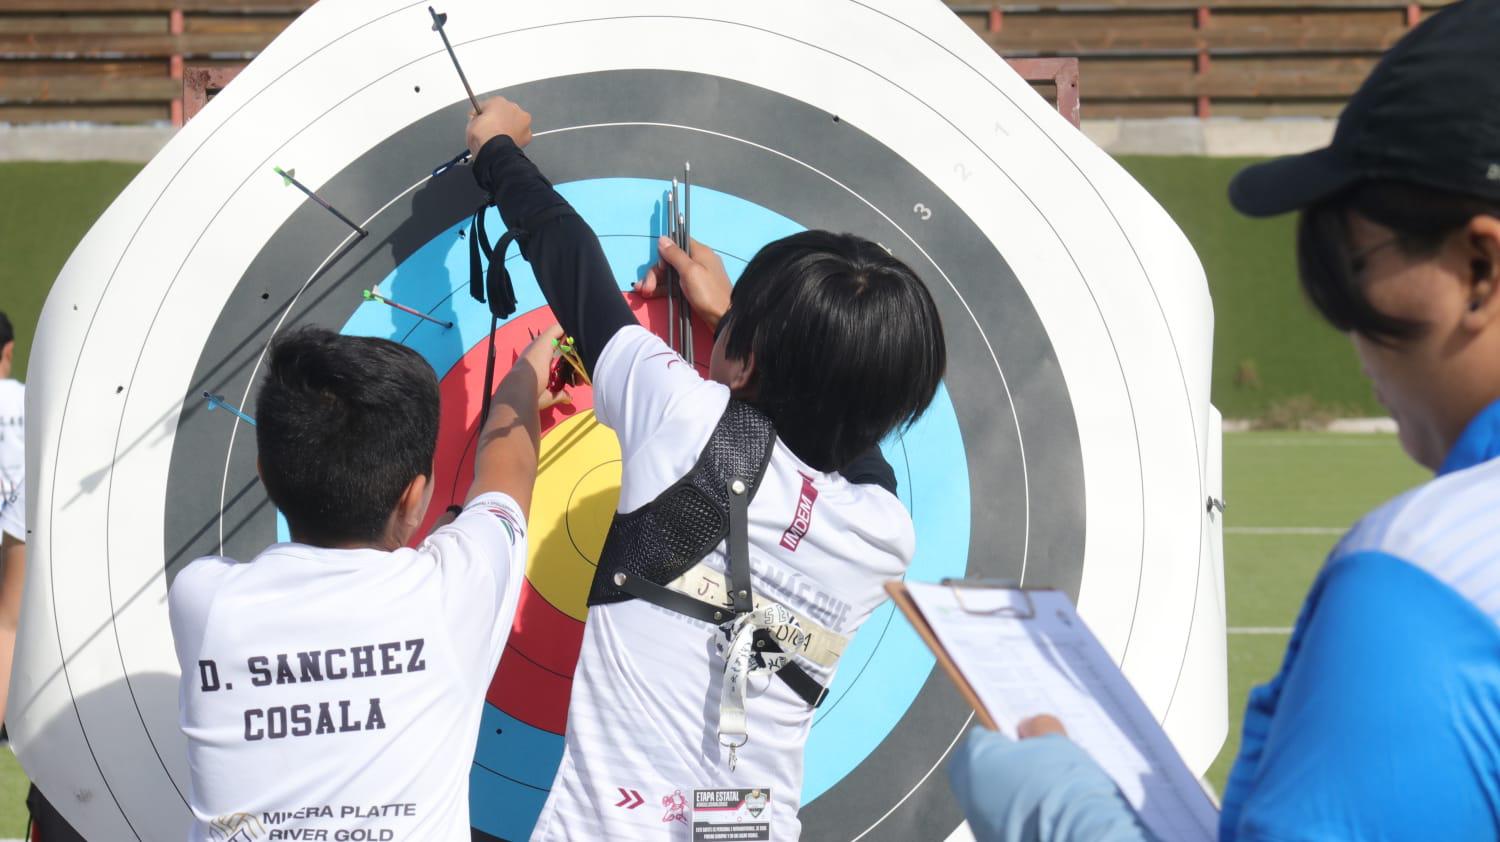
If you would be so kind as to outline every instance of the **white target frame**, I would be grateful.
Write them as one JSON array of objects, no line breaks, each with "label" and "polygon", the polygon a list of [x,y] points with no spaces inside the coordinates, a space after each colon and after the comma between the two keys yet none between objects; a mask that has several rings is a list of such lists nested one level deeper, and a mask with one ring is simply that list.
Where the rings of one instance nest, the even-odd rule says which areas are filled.
[{"label": "white target frame", "polygon": [[[1081,610],[1197,772],[1207,769],[1227,730],[1223,582],[1218,522],[1205,503],[1220,490],[1217,412],[1208,404],[1213,315],[1203,272],[1191,247],[1164,211],[1123,170],[1058,115],[938,1],[842,0],[799,5],[647,0],[497,5],[479,0],[446,2],[455,49],[477,91],[578,73],[649,68],[712,75],[779,92],[861,127],[931,180],[985,233],[1019,279],[1050,339],[1073,403],[1086,489]],[[65,266],[44,309],[33,354],[28,404],[31,559],[10,715],[11,733],[24,767],[75,826],[90,839],[181,838],[188,772],[176,716],[176,661],[166,615],[162,556],[167,476],[182,399],[217,312],[262,245],[303,202],[267,172],[275,164],[292,165],[313,189],[392,134],[463,97],[422,2],[325,0],[308,10],[174,138],[99,220]],[[906,225],[924,224],[916,195]],[[547,131],[545,104],[535,104],[539,133]]]}]

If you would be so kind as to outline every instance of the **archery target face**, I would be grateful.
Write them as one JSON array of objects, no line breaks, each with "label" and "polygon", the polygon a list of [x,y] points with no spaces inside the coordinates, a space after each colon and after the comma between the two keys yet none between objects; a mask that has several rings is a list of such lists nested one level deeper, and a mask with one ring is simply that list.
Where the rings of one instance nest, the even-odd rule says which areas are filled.
[{"label": "archery target face", "polygon": [[[550,79],[502,91],[517,102],[559,103],[529,153],[598,233],[622,289],[653,265],[667,181],[642,177],[694,163],[694,235],[722,255],[733,277],[764,243],[810,227],[861,230],[930,278],[992,276],[987,304],[1008,315],[1005,336],[991,339],[998,355],[1035,371],[1057,371],[1050,344],[1004,259],[926,179],[854,126],[772,92],[702,75],[655,71],[617,71]],[[515,635],[492,687],[473,777],[472,820],[476,828],[505,839],[526,838],[560,759],[568,689],[597,553],[618,495],[618,447],[592,417],[588,389],[579,389],[573,416],[547,413],[528,580]],[[466,170],[428,181],[367,223],[371,241],[392,243],[363,260],[337,259],[314,287],[328,293],[302,303],[296,322],[340,325],[346,332],[397,339],[423,353],[443,379],[444,411],[432,518],[465,492],[472,468],[489,313],[468,295],[467,215],[484,200]],[[887,444],[887,454],[917,528],[919,551],[910,575],[923,580],[969,575],[1021,579],[1027,528],[1023,504],[1002,505],[983,518],[973,517],[971,490],[1016,499],[1027,489],[1009,482],[972,482],[964,454],[996,468],[995,480],[1022,474],[1020,433],[1011,417],[1029,409],[1028,425],[1040,431],[1071,419],[1065,385],[1055,376],[1023,407],[1014,407],[957,290],[936,280],[932,286],[950,336],[950,381],[972,386],[942,393],[919,426]],[[932,656],[887,604],[856,638],[815,724],[808,752],[803,817],[811,839],[848,822],[842,810],[820,823],[821,804],[841,789],[893,805],[922,783],[967,721],[968,707],[939,682],[910,724],[930,761],[903,780],[890,774],[890,757],[873,755],[909,713],[932,669]],[[191,539],[205,522],[222,522],[227,555],[246,559],[279,538],[273,510],[258,489],[252,436],[236,437],[225,465],[200,458],[204,449],[223,450],[231,430],[223,413],[189,411],[178,426],[179,440],[201,435],[203,447],[177,447],[167,496],[199,505],[176,509],[167,543],[182,550],[168,568],[218,550],[217,535]],[[241,377],[210,374],[245,329],[281,311],[301,287],[294,268],[328,260],[338,229],[322,242],[305,232],[338,220],[307,204],[272,237],[223,310],[193,379],[209,390],[245,391]],[[327,182],[320,193],[337,206],[347,204],[345,184],[397,196],[420,149],[446,149],[462,116],[461,106],[417,122]],[[1081,566],[1081,487],[1077,433],[1067,423],[1049,431],[1056,466],[1030,494],[1048,505],[1033,528],[1052,531],[1052,541],[1072,541],[1072,565],[1050,568],[1048,581],[1076,592]],[[519,311],[500,331],[499,359],[506,361],[551,320],[528,268],[513,248],[509,260]],[[929,206],[950,221],[951,236],[920,237],[921,215],[902,226],[872,210],[910,196],[935,196]],[[456,326],[449,330],[360,297],[359,289],[370,288]],[[965,565],[971,530],[997,552],[982,565]],[[241,360],[226,362],[241,373],[252,369],[263,344],[247,343]],[[646,322],[665,336],[663,302]],[[433,226],[403,241],[398,228],[415,224]],[[708,357],[708,333],[700,324],[700,360]],[[900,739],[885,751],[913,756]]]},{"label": "archery target face", "polygon": [[[921,422],[883,445],[918,533],[911,579],[1008,578],[1069,591],[1156,711],[1190,721],[1177,737],[1210,758],[1216,749],[1213,657],[1189,644],[1223,632],[1216,569],[1199,557],[1211,534],[1201,506],[1207,449],[1207,333],[1181,313],[1204,319],[1201,271],[1159,209],[1141,207],[1113,169],[1028,190],[1032,159],[1059,153],[1044,106],[1003,96],[981,139],[945,114],[920,59],[956,55],[917,24],[853,2],[784,33],[744,8],[606,17],[617,6],[583,4],[578,22],[545,20],[557,10],[496,15],[475,2],[449,7],[449,31],[476,89],[500,91],[537,115],[530,155],[599,234],[617,281],[644,324],[664,333],[665,303],[638,301],[624,291],[653,263],[668,178],[693,162],[693,235],[722,255],[732,277],[764,243],[808,227],[852,231],[880,242],[927,280],[945,322],[950,362],[946,385]],[[50,562],[42,608],[49,640],[27,631],[18,652],[68,678],[22,686],[38,699],[21,730],[48,735],[21,750],[33,777],[101,786],[111,798],[62,806],[74,823],[146,839],[181,831],[187,776],[175,712],[175,663],[165,617],[164,590],[179,567],[205,553],[247,559],[285,534],[255,475],[253,431],[197,397],[215,391],[250,412],[262,353],[275,332],[306,322],[402,342],[421,352],[441,378],[443,406],[432,517],[462,496],[471,474],[490,314],[468,296],[467,216],[485,200],[465,168],[430,176],[460,145],[467,108],[422,7],[324,2],[305,15],[151,165],[79,248],[49,302],[37,355],[70,389],[47,389],[29,427],[43,429],[36,546]],[[574,389],[574,408],[546,413],[527,582],[514,632],[490,689],[472,776],[471,823],[497,839],[526,839],[561,756],[567,694],[597,552],[618,497],[619,449],[593,417],[589,389]],[[971,715],[911,628],[886,604],[864,626],[846,654],[807,744],[802,820],[808,839],[943,839],[961,823],[939,767]],[[499,369],[551,318],[524,260],[507,255],[520,307],[497,331]],[[289,168],[369,232],[363,239],[274,176],[272,165]],[[638,66],[638,45],[673,27],[677,66]],[[877,50],[911,79],[883,76],[867,41],[846,39],[851,26],[895,37]],[[454,325],[444,328],[361,298],[370,289]],[[104,537],[65,530],[90,515],[111,526]],[[84,326],[68,307],[80,299],[107,318]],[[961,61],[951,80],[993,81]],[[699,324],[699,359],[708,359],[708,330]]]}]

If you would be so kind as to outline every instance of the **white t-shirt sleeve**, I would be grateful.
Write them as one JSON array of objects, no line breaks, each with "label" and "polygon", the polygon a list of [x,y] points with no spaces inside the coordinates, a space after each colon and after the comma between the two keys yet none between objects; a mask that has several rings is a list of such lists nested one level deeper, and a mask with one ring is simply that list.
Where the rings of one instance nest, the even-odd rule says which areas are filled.
[{"label": "white t-shirt sleeve", "polygon": [[490,679],[486,670],[492,670],[515,615],[527,557],[526,522],[517,503],[508,495],[492,491],[473,498],[452,523],[434,531],[420,546],[419,552],[432,557],[441,574],[445,614],[457,649],[485,682]]},{"label": "white t-shirt sleeve", "polygon": [[721,414],[729,398],[728,390],[723,386],[703,378],[659,337],[640,325],[624,327],[614,335],[603,350],[596,365],[593,379],[595,412],[601,422],[616,431],[626,463],[639,445],[649,439],[675,414],[687,408],[696,414],[708,413],[715,419]]},{"label": "white t-shirt sleeve", "polygon": [[168,597],[169,619],[179,664],[185,676],[197,669],[197,663],[208,629],[209,618],[215,597],[229,569],[236,563],[223,557],[209,556],[196,559],[180,570],[171,584]]},{"label": "white t-shirt sleeve", "polygon": [[24,460],[24,385],[14,379],[0,379],[0,531],[24,542],[26,538],[25,519]]},{"label": "white t-shirt sleeve", "polygon": [[26,542],[25,511],[25,485],[24,479],[16,483],[7,495],[0,499],[0,531],[22,542]]}]

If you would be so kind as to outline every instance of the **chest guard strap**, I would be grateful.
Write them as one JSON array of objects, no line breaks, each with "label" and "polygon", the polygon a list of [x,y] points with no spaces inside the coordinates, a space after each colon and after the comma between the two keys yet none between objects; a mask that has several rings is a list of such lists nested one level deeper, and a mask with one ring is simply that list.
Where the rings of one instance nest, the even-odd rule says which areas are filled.
[{"label": "chest guard strap", "polygon": [[[698,459],[688,473],[647,504],[632,512],[615,515],[610,525],[588,599],[589,606],[623,601],[633,597],[614,583],[615,573],[623,572],[659,585],[665,585],[692,568],[729,536],[730,483],[737,480],[747,485],[746,505],[758,489],[773,452],[776,433],[769,419],[750,405],[731,399]],[[747,561],[743,574],[748,589],[749,566]]]},{"label": "chest guard strap", "polygon": [[[771,421],[750,405],[731,399],[698,459],[686,475],[640,509],[614,516],[601,554],[588,601],[589,606],[640,598],[672,611],[724,629],[755,609],[748,542],[748,507],[763,479],[777,438]],[[706,602],[681,591],[679,581],[723,541],[727,550],[726,601]],[[768,631],[753,632],[757,657],[785,655],[776,674],[812,708],[820,705],[828,690],[797,665]]]}]

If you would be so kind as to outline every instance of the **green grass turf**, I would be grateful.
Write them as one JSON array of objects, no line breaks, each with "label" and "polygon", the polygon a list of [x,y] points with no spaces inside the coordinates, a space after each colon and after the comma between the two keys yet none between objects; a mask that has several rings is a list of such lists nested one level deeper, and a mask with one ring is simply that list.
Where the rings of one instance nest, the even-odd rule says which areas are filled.
[{"label": "green grass turf", "polygon": [[[1403,454],[1393,435],[1257,432],[1226,434],[1224,444],[1227,509],[1225,544],[1226,589],[1229,627],[1291,627],[1306,592],[1338,535],[1244,534],[1233,531],[1240,528],[1295,527],[1345,528],[1375,506],[1429,477]],[[1250,689],[1272,677],[1280,664],[1287,638],[1278,634],[1231,634],[1228,641],[1230,726],[1226,744],[1207,775],[1212,785],[1221,791],[1238,748],[1243,709]],[[0,838],[20,838],[25,826],[25,777],[9,751],[0,751]]]},{"label": "green grass turf", "polygon": [[[1168,211],[1195,247],[1207,276],[1216,314],[1212,396],[1215,404],[1230,418],[1257,418],[1273,403],[1304,395],[1344,416],[1384,416],[1363,377],[1348,341],[1321,321],[1303,299],[1295,272],[1293,219],[1251,220],[1232,212],[1226,201],[1227,185],[1236,171],[1258,159],[1129,156],[1117,159]],[[1252,364],[1259,376],[1259,388],[1235,385],[1235,372],[1245,363]]]},{"label": "green grass turf", "polygon": [[28,781],[13,753],[6,747],[0,747],[0,839],[24,839],[28,818],[25,800],[28,787]]},{"label": "green grass turf", "polygon": [[1224,461],[1227,528],[1263,527],[1348,527],[1375,504],[1430,477],[1430,473],[1405,456],[1394,436],[1320,433],[1262,432],[1225,435]]},{"label": "green grass turf", "polygon": [[133,163],[0,163],[0,259],[0,309],[10,317],[17,332],[16,377],[24,379],[36,322],[48,290],[64,263],[86,231],[141,167]]},{"label": "green grass turf", "polygon": [[[1120,161],[1172,214],[1197,249],[1206,271],[1216,307],[1214,400],[1227,417],[1256,417],[1278,400],[1304,395],[1355,414],[1380,415],[1346,341],[1319,321],[1303,301],[1294,276],[1291,220],[1249,221],[1232,214],[1223,200],[1228,180],[1247,160],[1188,158],[1124,158]],[[1225,436],[1225,466],[1228,527],[1345,527],[1374,505],[1425,478],[1400,452],[1393,437],[1284,433],[1250,433]],[[29,341],[47,289],[80,238],[140,167],[107,163],[66,164],[0,163],[0,306],[17,324],[19,373],[24,378]],[[1230,626],[1288,626],[1335,535],[1247,535],[1225,535],[1227,590]],[[1208,777],[1221,788],[1238,744],[1239,720],[1249,688],[1270,678],[1278,666],[1286,639],[1276,635],[1231,635],[1229,643],[1231,733]],[[24,829],[24,777],[9,752],[0,752],[0,838],[19,836]],[[1236,387],[1233,375],[1244,361],[1253,362],[1262,383],[1259,388]]]},{"label": "green grass turf", "polygon": [[1216,793],[1222,794],[1226,781],[1239,747],[1239,736],[1242,726],[1245,703],[1252,688],[1269,680],[1279,668],[1288,637],[1280,635],[1230,636],[1228,647],[1229,696],[1229,734],[1224,748],[1208,771],[1207,778]]},{"label": "green grass turf", "polygon": [[[79,240],[140,167],[132,164],[104,163],[0,163],[0,294],[0,307],[11,319],[17,331],[16,375],[23,380],[36,321],[51,284]],[[24,773],[10,750],[0,749],[0,839],[23,838],[27,823],[25,797],[28,784]]]},{"label": "green grass turf", "polygon": [[[1216,308],[1213,399],[1228,418],[1257,417],[1276,402],[1303,395],[1348,415],[1381,415],[1346,341],[1319,320],[1303,301],[1294,277],[1292,220],[1251,221],[1232,213],[1224,198],[1229,178],[1251,159],[1217,159],[1186,157],[1121,157],[1120,162],[1159,200],[1188,235],[1204,264]],[[116,163],[0,163],[0,244],[0,308],[10,313],[18,328],[20,372],[24,376],[30,337],[48,288],[81,236],[140,167]],[[1234,373],[1245,363],[1252,364],[1259,377],[1259,387],[1236,386]]]},{"label": "green grass turf", "polygon": [[[1394,436],[1311,433],[1255,432],[1224,435],[1224,467],[1226,503],[1225,569],[1229,627],[1290,628],[1308,589],[1339,534],[1244,534],[1235,530],[1248,528],[1305,527],[1346,528],[1383,501],[1431,477],[1403,454]],[[1230,728],[1224,748],[1207,775],[1212,785],[1221,791],[1238,748],[1243,711],[1250,688],[1270,679],[1279,667],[1287,640],[1286,634],[1230,634],[1228,639]]]},{"label": "green grass turf", "polygon": [[1253,535],[1231,534],[1225,536],[1226,570],[1226,595],[1230,605],[1229,625],[1235,627],[1289,627],[1295,622],[1302,598],[1340,535]]}]

